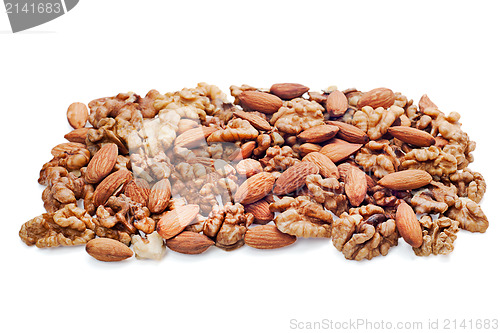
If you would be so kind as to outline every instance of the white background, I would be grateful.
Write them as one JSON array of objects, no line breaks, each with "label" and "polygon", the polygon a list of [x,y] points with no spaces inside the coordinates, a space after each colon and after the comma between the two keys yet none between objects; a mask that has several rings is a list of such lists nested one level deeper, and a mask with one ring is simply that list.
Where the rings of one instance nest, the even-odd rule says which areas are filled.
[{"label": "white background", "polygon": [[[6,14],[0,13],[0,92],[2,128],[0,133],[2,149],[0,205],[3,236],[0,247],[3,262],[0,277],[1,327],[13,332],[33,330],[40,332],[112,332],[116,331],[171,332],[217,331],[222,332],[292,332],[289,321],[347,321],[359,318],[375,321],[422,321],[425,329],[429,319],[500,319],[498,260],[499,225],[495,210],[498,186],[497,164],[499,115],[499,7],[496,1],[283,1],[109,1],[85,0],[61,18],[22,33],[11,34]],[[163,92],[194,86],[201,80],[217,85],[229,93],[229,85],[245,83],[265,88],[276,82],[299,82],[317,90],[336,84],[341,90],[353,86],[365,91],[383,85],[417,100],[426,92],[443,112],[458,111],[462,116],[463,127],[478,144],[472,168],[484,174],[489,188],[481,205],[491,224],[485,235],[460,231],[454,252],[446,257],[418,258],[403,241],[386,256],[363,262],[346,261],[328,240],[300,240],[292,247],[263,253],[247,247],[228,253],[215,248],[197,257],[169,252],[161,262],[130,260],[120,263],[100,263],[88,256],[82,247],[44,250],[24,245],[17,234],[22,223],[43,212],[42,187],[37,184],[39,167],[51,158],[50,151],[70,129],[65,118],[66,106],[75,101],[87,102],[95,98],[130,91],[142,94],[153,88]]]}]

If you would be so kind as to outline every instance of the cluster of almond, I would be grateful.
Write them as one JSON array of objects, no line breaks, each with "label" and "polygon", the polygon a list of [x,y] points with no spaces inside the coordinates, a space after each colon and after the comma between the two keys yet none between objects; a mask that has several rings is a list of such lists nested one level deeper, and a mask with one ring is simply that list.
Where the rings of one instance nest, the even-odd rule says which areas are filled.
[{"label": "cluster of almond", "polygon": [[69,141],[52,148],[53,159],[44,165],[40,173],[39,183],[46,186],[42,196],[47,212],[23,224],[19,234],[25,244],[46,247],[86,244],[87,253],[100,260],[117,261],[131,257],[160,259],[167,248],[184,254],[199,254],[214,246],[227,250],[233,250],[246,244],[257,249],[272,249],[291,245],[300,237],[328,237],[347,259],[362,260],[385,254],[403,238],[419,256],[451,253],[459,228],[474,232],[485,232],[489,223],[479,205],[487,187],[482,175],[469,169],[475,144],[461,128],[460,117],[455,111],[446,116],[425,94],[417,105],[403,95],[386,88],[379,88],[366,92],[350,89],[341,91],[334,86],[320,92],[313,92],[303,85],[287,83],[273,85],[269,90],[247,86],[231,86],[232,103],[217,86],[201,83],[195,88],[161,94],[153,89],[144,97],[131,93],[97,99],[88,104],[74,103],[68,108],[67,117],[74,130],[64,137]]}]

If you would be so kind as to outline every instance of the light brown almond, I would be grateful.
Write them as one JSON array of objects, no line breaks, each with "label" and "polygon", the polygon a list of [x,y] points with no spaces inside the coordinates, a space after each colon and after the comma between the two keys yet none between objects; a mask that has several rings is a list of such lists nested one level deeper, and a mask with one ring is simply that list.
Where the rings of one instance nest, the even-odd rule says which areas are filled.
[{"label": "light brown almond", "polygon": [[323,177],[328,178],[339,178],[339,172],[337,167],[327,156],[322,154],[318,152],[312,152],[303,157],[302,161],[309,162],[313,163],[318,166],[319,172]]},{"label": "light brown almond", "polygon": [[423,240],[422,230],[416,215],[411,206],[409,206],[406,202],[402,201],[398,206],[396,213],[396,225],[399,233],[407,243],[413,247],[421,247]]},{"label": "light brown almond", "polygon": [[109,175],[96,187],[93,198],[93,202],[96,208],[97,207],[105,204],[110,197],[119,193],[123,188],[125,184],[133,178],[132,173],[127,170],[121,169],[114,172]]},{"label": "light brown almond", "polygon": [[335,163],[340,161],[348,157],[354,153],[361,148],[363,144],[352,143],[336,138],[335,138],[326,145],[321,148],[320,153],[324,154],[329,158]]},{"label": "light brown almond", "polygon": [[258,130],[269,131],[273,128],[272,127],[266,119],[258,115],[251,112],[241,111],[242,110],[238,110],[233,113],[234,116],[246,120],[254,127]]},{"label": "light brown almond", "polygon": [[326,141],[333,138],[337,133],[339,129],[337,126],[331,125],[319,125],[310,128],[300,133],[297,137],[301,140],[305,142],[314,143],[318,143]]},{"label": "light brown almond", "polygon": [[265,197],[269,193],[271,192],[275,181],[275,177],[271,173],[267,172],[261,172],[257,174],[252,176],[240,185],[238,189],[235,194],[234,198],[235,202],[245,205],[255,202]]},{"label": "light brown almond", "polygon": [[427,147],[435,144],[436,142],[435,138],[430,134],[426,132],[412,127],[404,126],[394,126],[388,128],[388,133],[398,139],[406,143],[414,145],[420,147]]},{"label": "light brown almond", "polygon": [[395,95],[391,89],[385,88],[377,88],[367,92],[362,95],[358,101],[357,106],[359,109],[365,106],[370,106],[375,109],[379,107],[388,108],[394,104],[395,100]]},{"label": "light brown almond", "polygon": [[91,184],[97,183],[106,177],[113,169],[116,163],[118,156],[118,146],[113,143],[109,143],[102,146],[97,153],[93,156],[88,165],[87,170],[85,174],[85,181]]},{"label": "light brown almond", "polygon": [[274,95],[267,93],[256,91],[243,91],[239,96],[239,100],[242,105],[247,109],[255,111],[259,111],[267,114],[271,114],[277,112],[282,105],[282,100],[278,97]]},{"label": "light brown almond", "polygon": [[75,142],[67,142],[59,144],[52,148],[51,153],[54,157],[56,157],[60,154],[66,152],[70,152],[75,149],[86,149],[86,145],[81,143]]},{"label": "light brown almond", "polygon": [[173,251],[185,254],[200,254],[204,252],[210,248],[215,242],[203,234],[198,233],[190,231],[184,231],[174,237],[166,240],[166,246]]},{"label": "light brown almond", "polygon": [[256,142],[254,141],[249,141],[243,144],[242,144],[240,148],[235,150],[229,157],[229,161],[237,162],[241,160],[241,159],[250,158],[256,146]]},{"label": "light brown almond", "polygon": [[348,101],[346,97],[343,92],[337,90],[333,90],[328,96],[326,102],[326,108],[329,114],[334,117],[338,117],[344,115],[348,108]]},{"label": "light brown almond", "polygon": [[64,138],[71,142],[73,142],[85,144],[88,131],[91,129],[87,127],[83,127],[85,128],[81,128],[75,129],[64,136]]},{"label": "light brown almond", "polygon": [[238,163],[235,168],[237,173],[248,178],[258,173],[263,171],[262,165],[261,165],[259,161],[252,159],[244,159],[239,162]]},{"label": "light brown almond", "polygon": [[247,205],[245,205],[245,212],[254,214],[255,219],[254,223],[261,224],[265,224],[269,222],[274,219],[274,214],[271,212],[269,208],[270,204],[267,200],[263,199],[260,200],[255,202]]},{"label": "light brown almond", "polygon": [[434,110],[438,110],[438,108],[436,104],[430,100],[430,99],[425,93],[421,98],[418,104],[419,108],[420,111],[424,113],[427,111],[434,109]]},{"label": "light brown almond", "polygon": [[317,174],[319,170],[318,166],[313,163],[309,162],[298,162],[284,171],[277,179],[273,191],[274,194],[279,196],[288,194],[293,192],[299,189],[305,185],[306,177],[312,174]]},{"label": "light brown almond", "polygon": [[143,206],[147,206],[150,191],[147,186],[147,182],[142,179],[134,179],[129,182],[124,186],[123,193],[133,201],[142,205]]},{"label": "light brown almond", "polygon": [[298,149],[301,155],[304,156],[312,152],[318,152],[321,150],[322,146],[317,144],[309,143],[305,143],[301,145],[300,145]]},{"label": "light brown almond", "polygon": [[356,207],[360,205],[364,200],[368,189],[367,184],[366,175],[363,171],[356,167],[353,167],[348,169],[345,179],[345,192],[352,206]]},{"label": "light brown almond", "polygon": [[288,100],[300,97],[305,93],[309,91],[308,87],[300,84],[294,83],[278,83],[272,85],[270,89],[270,93],[275,95],[284,100]]},{"label": "light brown almond", "polygon": [[178,136],[175,140],[174,145],[178,147],[191,148],[196,148],[206,144],[206,138],[218,129],[214,127],[210,127],[202,126],[187,130]]},{"label": "light brown almond", "polygon": [[171,185],[169,179],[162,179],[155,184],[152,188],[148,200],[148,208],[151,213],[160,213],[164,211],[168,204],[171,197]]},{"label": "light brown almond", "polygon": [[183,118],[179,121],[178,126],[177,133],[179,134],[191,129],[201,127],[200,122],[195,120],[186,118]]},{"label": "light brown almond", "polygon": [[157,224],[157,233],[165,239],[169,239],[177,235],[182,232],[184,228],[190,224],[196,217],[199,212],[199,206],[194,204],[187,204],[189,205],[180,206],[168,212],[160,218]]},{"label": "light brown almond", "polygon": [[338,126],[339,130],[335,137],[337,137],[348,142],[365,144],[369,141],[369,137],[365,132],[353,125],[338,121],[326,121],[327,124]]},{"label": "light brown almond", "polygon": [[129,247],[122,243],[116,240],[108,238],[94,238],[87,243],[85,248],[87,253],[96,259],[101,261],[110,262],[121,261],[126,259],[132,257],[134,253]]},{"label": "light brown almond", "polygon": [[296,240],[296,236],[290,235],[282,232],[274,225],[261,225],[248,229],[245,235],[245,244],[251,247],[259,249],[272,249],[281,248],[293,244]]},{"label": "light brown almond", "polygon": [[387,188],[395,190],[410,190],[422,187],[428,185],[432,180],[432,176],[424,170],[410,169],[412,170],[408,170],[400,171],[388,174],[379,180],[378,184]]},{"label": "light brown almond", "polygon": [[87,106],[83,103],[75,102],[70,105],[67,110],[67,118],[69,123],[72,127],[76,129],[85,127],[85,125],[89,117]]},{"label": "light brown almond", "polygon": [[[357,167],[347,162],[345,162],[338,165],[339,177],[339,179],[345,183],[348,171],[352,168],[357,168]],[[369,175],[365,173],[365,176],[367,184],[368,189],[369,189],[376,185],[376,183]]]}]

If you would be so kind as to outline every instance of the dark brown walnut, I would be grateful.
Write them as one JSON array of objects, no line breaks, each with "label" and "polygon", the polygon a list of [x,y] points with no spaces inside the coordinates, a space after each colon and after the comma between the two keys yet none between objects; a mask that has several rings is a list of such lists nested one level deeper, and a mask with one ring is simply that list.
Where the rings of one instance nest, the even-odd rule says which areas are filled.
[{"label": "dark brown walnut", "polygon": [[331,214],[323,209],[321,205],[313,201],[308,196],[299,196],[295,198],[288,197],[278,200],[270,205],[270,210],[276,212],[280,212],[274,220],[277,227],[281,232],[300,237],[330,237],[331,225],[333,218]]},{"label": "dark brown walnut", "polygon": [[35,245],[40,248],[52,247],[81,245],[86,243],[95,237],[94,228],[95,230],[95,219],[90,216],[84,209],[79,208],[74,204],[69,204],[53,213],[45,213],[23,224],[19,232],[20,237],[28,246]]},{"label": "dark brown walnut", "polygon": [[215,205],[204,225],[203,232],[205,235],[215,240],[215,244],[216,246],[225,250],[232,250],[240,247],[244,245],[244,236],[248,227],[254,222],[254,216],[249,213],[245,213],[243,205],[237,203],[235,204],[228,203],[222,207]]},{"label": "dark brown walnut", "polygon": [[340,214],[340,218],[333,222],[331,235],[334,246],[343,253],[346,259],[357,260],[369,259],[381,255],[386,256],[390,248],[397,245],[399,237],[394,219],[388,219],[385,215],[384,210],[380,207],[373,205],[368,205],[357,208],[353,208],[347,213]]},{"label": "dark brown walnut", "polygon": [[428,256],[432,254],[437,255],[446,255],[452,252],[454,248],[453,244],[457,237],[457,234],[459,230],[458,222],[444,216],[440,216],[439,218],[433,220],[431,216],[425,215],[419,219],[423,232],[423,242],[421,246],[417,248],[413,248],[414,253],[418,256]]}]

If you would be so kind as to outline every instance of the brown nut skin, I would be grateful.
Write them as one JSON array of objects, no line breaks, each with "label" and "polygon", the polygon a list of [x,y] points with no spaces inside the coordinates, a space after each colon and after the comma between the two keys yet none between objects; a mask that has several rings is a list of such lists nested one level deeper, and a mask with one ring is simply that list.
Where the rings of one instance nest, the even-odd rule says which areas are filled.
[{"label": "brown nut skin", "polygon": [[407,243],[413,247],[417,248],[421,246],[423,241],[423,237],[421,227],[416,215],[411,206],[409,206],[406,202],[402,201],[398,206],[396,213],[396,226],[399,233]]},{"label": "brown nut skin", "polygon": [[196,233],[191,231],[185,231],[172,238],[168,239],[165,243],[167,247],[173,251],[185,254],[200,254],[208,250],[211,246],[215,244],[212,240],[203,234]]},{"label": "brown nut skin", "polygon": [[267,93],[256,91],[245,91],[240,94],[239,99],[242,105],[248,109],[263,112],[261,113],[271,114],[277,112],[283,103],[281,99],[274,95]]},{"label": "brown nut skin", "polygon": [[305,93],[309,91],[308,87],[301,84],[293,83],[278,83],[272,85],[270,89],[270,93],[275,95],[283,99],[288,100],[300,97]]},{"label": "brown nut skin", "polygon": [[97,260],[102,261],[108,262],[121,261],[126,259],[132,257],[134,253],[129,247],[122,243],[116,240],[108,238],[95,238],[86,243],[86,252]]}]

